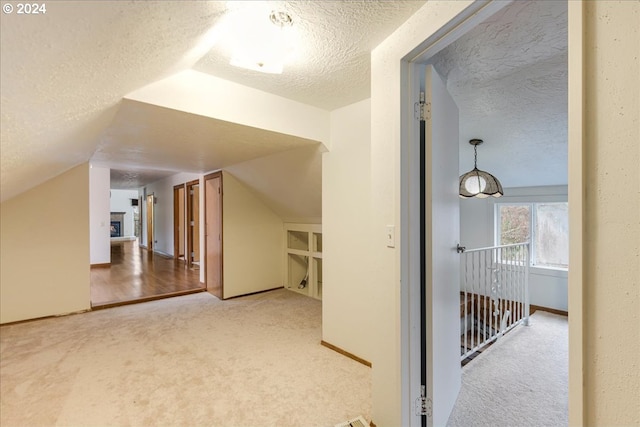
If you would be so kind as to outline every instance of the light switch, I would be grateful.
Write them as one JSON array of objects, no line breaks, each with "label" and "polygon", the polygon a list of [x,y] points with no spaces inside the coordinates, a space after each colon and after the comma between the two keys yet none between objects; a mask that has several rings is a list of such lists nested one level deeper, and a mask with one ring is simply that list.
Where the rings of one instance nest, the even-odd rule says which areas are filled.
[{"label": "light switch", "polygon": [[391,225],[390,225],[386,227],[386,242],[387,247],[394,248],[395,246],[395,226]]}]

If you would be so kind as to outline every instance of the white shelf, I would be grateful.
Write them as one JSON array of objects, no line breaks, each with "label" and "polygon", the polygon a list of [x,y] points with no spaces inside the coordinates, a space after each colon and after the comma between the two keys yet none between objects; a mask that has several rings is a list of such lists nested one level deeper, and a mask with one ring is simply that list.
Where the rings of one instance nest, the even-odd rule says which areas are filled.
[{"label": "white shelf", "polygon": [[[322,233],[320,224],[302,224],[284,223],[284,229],[286,246],[284,255],[285,271],[285,288],[298,293],[318,299],[322,299]],[[305,285],[300,288],[301,284]]]}]

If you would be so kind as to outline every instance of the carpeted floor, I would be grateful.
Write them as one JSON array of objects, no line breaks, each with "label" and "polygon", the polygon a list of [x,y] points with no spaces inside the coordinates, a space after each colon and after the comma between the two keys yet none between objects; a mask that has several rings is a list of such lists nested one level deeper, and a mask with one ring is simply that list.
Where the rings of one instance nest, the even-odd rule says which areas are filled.
[{"label": "carpeted floor", "polygon": [[0,327],[0,425],[5,426],[281,426],[330,426],[361,414],[369,420],[371,411],[371,369],[320,345],[321,335],[321,302],[283,289],[262,294],[222,302],[206,293],[8,326]]},{"label": "carpeted floor", "polygon": [[531,318],[531,326],[526,327],[520,326],[510,332],[463,368],[462,375],[462,388],[448,423],[449,427],[500,426],[518,427],[533,426],[568,426],[568,327],[567,318],[538,310]]}]

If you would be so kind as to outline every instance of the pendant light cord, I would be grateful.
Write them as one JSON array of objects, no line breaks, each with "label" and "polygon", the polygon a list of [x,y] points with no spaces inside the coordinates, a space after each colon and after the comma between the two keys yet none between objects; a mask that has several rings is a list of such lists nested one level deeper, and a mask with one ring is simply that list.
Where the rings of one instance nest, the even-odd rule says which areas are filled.
[{"label": "pendant light cord", "polygon": [[474,169],[477,169],[477,145],[474,145]]}]

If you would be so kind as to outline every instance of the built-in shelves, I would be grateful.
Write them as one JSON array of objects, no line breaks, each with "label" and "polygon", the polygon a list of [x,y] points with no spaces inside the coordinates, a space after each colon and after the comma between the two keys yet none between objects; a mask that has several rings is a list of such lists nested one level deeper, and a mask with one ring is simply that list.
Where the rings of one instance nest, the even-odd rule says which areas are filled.
[{"label": "built-in shelves", "polygon": [[285,251],[285,288],[317,299],[322,299],[322,233],[320,224],[301,224],[285,223],[284,228],[286,246]]}]

